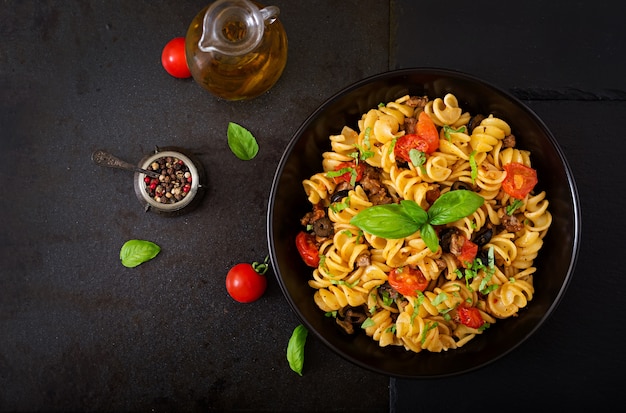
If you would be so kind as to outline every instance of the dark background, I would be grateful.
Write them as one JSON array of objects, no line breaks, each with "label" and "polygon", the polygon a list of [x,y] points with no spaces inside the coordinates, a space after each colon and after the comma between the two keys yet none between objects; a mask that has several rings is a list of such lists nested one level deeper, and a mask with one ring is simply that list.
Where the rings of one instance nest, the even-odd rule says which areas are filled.
[{"label": "dark background", "polygon": [[[451,67],[482,77],[514,94],[539,115],[552,131],[568,159],[578,186],[582,215],[582,233],[579,260],[568,290],[554,314],[534,336],[506,357],[483,369],[455,378],[430,381],[391,380],[392,411],[403,412],[423,410],[428,411],[488,411],[496,407],[511,412],[534,411],[595,411],[622,402],[622,373],[626,365],[622,343],[626,336],[626,330],[620,314],[626,301],[626,280],[621,260],[623,255],[622,236],[626,227],[621,217],[626,206],[623,161],[626,146],[620,126],[626,118],[626,58],[624,54],[626,31],[621,18],[626,7],[610,1],[498,2],[493,1],[413,2],[408,0],[395,3],[392,14],[392,41],[390,67],[399,68],[419,65]],[[418,22],[419,34],[408,22],[414,18]]]},{"label": "dark background", "polygon": [[[283,76],[271,91],[249,102],[227,102],[216,99],[190,80],[174,80],[160,66],[160,50],[172,37],[183,36],[194,15],[208,3],[200,1],[29,1],[0,3],[0,183],[0,411],[393,411],[439,410],[472,411],[491,405],[518,411],[540,403],[541,409],[601,407],[619,403],[625,360],[622,345],[626,331],[623,320],[625,278],[621,266],[624,200],[623,121],[626,117],[624,6],[606,2],[528,2],[320,1],[276,1],[289,39],[289,60]],[[310,335],[306,347],[303,377],[290,371],[284,354],[291,331],[299,324],[270,272],[267,292],[261,300],[245,305],[234,302],[224,290],[224,277],[232,264],[262,260],[268,254],[265,220],[269,190],[277,163],[292,134],[311,112],[328,97],[352,82],[386,70],[418,66],[443,67],[469,72],[517,95],[548,124],[568,159],[580,192],[583,228],[580,256],[572,282],[558,309],[536,335],[506,357],[483,369],[455,378],[426,381],[396,380],[366,371],[342,360]],[[94,149],[103,148],[135,164],[157,146],[180,145],[195,153],[207,171],[209,190],[197,211],[172,219],[144,212],[133,192],[132,173],[97,167],[89,160]],[[226,128],[230,120],[251,129],[260,144],[259,155],[249,162],[237,160],[227,147]],[[132,270],[120,265],[119,249],[127,239],[153,240],[163,248],[157,258]]]}]

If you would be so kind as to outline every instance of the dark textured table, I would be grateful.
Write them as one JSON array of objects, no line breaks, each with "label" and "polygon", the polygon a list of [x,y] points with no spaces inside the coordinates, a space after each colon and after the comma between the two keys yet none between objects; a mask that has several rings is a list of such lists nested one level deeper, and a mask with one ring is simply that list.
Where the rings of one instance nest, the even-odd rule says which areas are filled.
[{"label": "dark textured table", "polygon": [[[600,408],[620,402],[620,374],[626,367],[621,344],[626,335],[622,315],[626,282],[621,265],[624,200],[622,120],[626,114],[623,8],[586,0],[565,6],[534,0],[513,5],[498,2],[330,1],[307,2],[277,1],[289,39],[289,61],[281,79],[271,91],[252,101],[228,102],[214,98],[190,80],[176,80],[165,73],[160,64],[161,49],[170,38],[184,35],[191,19],[208,1],[33,1],[0,4],[0,154],[0,179],[4,184],[0,204],[0,411],[395,411],[474,411],[489,405],[516,412],[541,402],[540,411],[572,406]],[[265,297],[252,304],[236,304],[224,290],[224,277],[232,264],[262,260],[268,253],[265,221],[268,194],[276,165],[293,132],[320,103],[347,84],[386,70],[413,66],[445,67],[469,72],[515,94],[547,122],[568,158],[579,187],[584,232],[580,260],[567,293],[551,319],[522,346],[496,363],[459,377],[429,381],[398,380],[366,371],[340,358],[311,336],[306,345],[304,375],[299,377],[289,369],[284,352],[291,332],[299,323],[270,272]],[[153,150],[154,146],[180,145],[195,153],[207,171],[209,189],[198,210],[172,219],[145,212],[133,193],[132,173],[96,167],[89,158],[100,147],[134,163]],[[226,127],[230,120],[249,128],[259,140],[260,152],[252,161],[238,161],[226,145]],[[119,249],[126,239],[151,239],[163,248],[157,259],[130,270],[119,264]]]},{"label": "dark textured table", "polygon": [[[397,16],[392,31],[391,68],[400,68],[421,65],[453,68],[474,74],[514,94],[541,117],[552,131],[568,159],[578,186],[582,215],[582,242],[577,266],[569,287],[558,308],[536,334],[507,356],[484,368],[455,378],[430,381],[391,380],[392,412],[429,411],[491,411],[495,409],[510,412],[543,411],[599,411],[622,402],[622,378],[626,360],[622,344],[626,336],[626,328],[621,316],[626,300],[626,279],[622,265],[623,244],[620,240],[626,228],[621,217],[626,207],[623,161],[626,145],[620,125],[626,117],[626,58],[623,52],[626,41],[626,29],[621,20],[626,7],[609,1],[547,2],[535,0],[520,2],[415,2],[408,0],[397,3],[392,16]],[[408,22],[412,18],[418,19],[419,36]]]}]

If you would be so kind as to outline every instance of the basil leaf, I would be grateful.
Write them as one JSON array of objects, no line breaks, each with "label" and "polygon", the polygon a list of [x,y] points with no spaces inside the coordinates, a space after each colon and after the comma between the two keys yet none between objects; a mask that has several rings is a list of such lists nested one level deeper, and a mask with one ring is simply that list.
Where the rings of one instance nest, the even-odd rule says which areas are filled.
[{"label": "basil leaf", "polygon": [[514,199],[512,204],[508,205],[505,209],[507,215],[511,216],[514,212],[517,209],[524,205],[524,203],[523,201],[518,199]]},{"label": "basil leaf", "polygon": [[403,200],[399,203],[404,209],[405,213],[411,217],[418,225],[422,225],[423,223],[427,222],[428,218],[427,212],[419,206],[416,202],[409,200]]},{"label": "basil leaf", "polygon": [[437,234],[433,227],[429,223],[425,223],[420,230],[420,235],[422,239],[426,245],[432,252],[436,252],[439,247],[439,242]]},{"label": "basil leaf", "polygon": [[352,173],[354,170],[354,168],[349,167],[345,167],[335,171],[327,171],[326,176],[330,178],[339,177],[347,173]]},{"label": "basil leaf", "polygon": [[365,319],[361,326],[362,329],[365,329],[376,325],[376,323],[369,317]]},{"label": "basil leaf", "polygon": [[295,372],[302,376],[302,372],[304,360],[304,349],[308,332],[305,326],[301,324],[295,328],[289,340],[287,350],[287,358],[290,368]]},{"label": "basil leaf", "polygon": [[457,190],[451,191],[444,194],[437,199],[430,208],[428,212],[429,219],[429,223],[433,225],[441,225],[454,222],[475,212],[484,202],[484,198],[472,191],[468,190]]},{"label": "basil leaf", "polygon": [[420,228],[421,224],[417,222],[406,212],[404,207],[398,204],[386,204],[384,205],[377,205],[364,209],[351,219],[350,223],[363,230],[373,235],[384,238],[393,239],[399,239],[413,234]]},{"label": "basil leaf", "polygon": [[449,298],[445,292],[441,292],[436,296],[434,300],[432,300],[432,304],[436,306],[442,303]]},{"label": "basil leaf", "polygon": [[143,240],[129,240],[121,247],[120,256],[121,263],[128,268],[132,268],[152,259],[160,252],[160,247],[152,242]]},{"label": "basil leaf", "polygon": [[249,131],[243,127],[233,122],[229,122],[227,132],[228,144],[232,152],[241,160],[249,160],[253,158],[257,155],[259,148],[257,141]]},{"label": "basil leaf", "polygon": [[422,167],[426,161],[426,156],[424,152],[416,149],[411,149],[409,152],[409,156],[412,164],[416,167]]}]

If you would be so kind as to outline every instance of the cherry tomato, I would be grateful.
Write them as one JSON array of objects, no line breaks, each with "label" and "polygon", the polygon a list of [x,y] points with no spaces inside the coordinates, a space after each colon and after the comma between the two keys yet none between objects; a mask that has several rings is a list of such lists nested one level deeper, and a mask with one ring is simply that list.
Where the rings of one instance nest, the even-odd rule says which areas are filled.
[{"label": "cherry tomato", "polygon": [[429,145],[425,153],[430,154],[434,152],[439,146],[439,134],[437,130],[436,126],[432,120],[425,112],[421,112],[418,117],[418,121],[416,127],[416,131],[417,135],[425,141]]},{"label": "cherry tomato", "polygon": [[506,172],[506,176],[502,184],[502,189],[511,196],[517,199],[523,199],[530,193],[538,181],[536,170],[517,162],[513,162],[503,166]]},{"label": "cherry tomato", "polygon": [[471,241],[466,238],[461,248],[461,252],[457,257],[461,263],[464,268],[468,268],[474,260],[478,252],[478,245]]},{"label": "cherry tomato", "polygon": [[187,78],[191,77],[191,74],[187,64],[185,49],[185,37],[177,37],[168,42],[163,49],[161,59],[162,64],[167,73],[176,78]]},{"label": "cherry tomato", "polygon": [[405,162],[411,162],[410,155],[410,150],[415,149],[425,153],[428,149],[428,145],[426,141],[418,136],[417,134],[406,134],[397,139],[394,148],[394,152],[395,158],[401,160]]},{"label": "cherry tomato", "polygon": [[439,135],[436,127],[434,123],[431,119],[425,112],[421,112],[418,118],[416,129],[416,133],[404,135],[397,140],[394,149],[394,154],[396,158],[410,163],[410,150],[415,149],[428,154],[432,154],[439,146]]},{"label": "cherry tomato", "polygon": [[352,170],[356,170],[356,177],[355,182],[359,182],[362,179],[365,168],[364,164],[351,161],[349,162],[343,162],[338,165],[335,169],[335,171],[339,171],[346,168],[350,168],[350,170],[341,175],[334,178],[335,183],[339,183],[343,181],[350,183],[352,179]]},{"label": "cherry tomato", "polygon": [[483,320],[479,310],[475,307],[471,307],[463,304],[457,308],[458,320],[460,323],[465,325],[471,328],[479,328],[484,324],[484,320]]},{"label": "cherry tomato", "polygon": [[319,252],[315,243],[314,236],[306,232],[300,231],[296,237],[295,241],[297,250],[305,263],[309,266],[314,268],[318,266],[320,261]]},{"label": "cherry tomato", "polygon": [[428,281],[420,270],[406,266],[393,269],[388,276],[388,281],[392,288],[405,296],[417,296],[417,291],[424,291],[428,285]]},{"label": "cherry tomato", "polygon": [[231,297],[237,301],[243,303],[249,303],[255,301],[261,297],[265,291],[267,286],[267,280],[264,274],[267,269],[267,258],[264,264],[252,263],[254,264],[242,263],[236,265],[231,268],[226,277],[226,288]]}]

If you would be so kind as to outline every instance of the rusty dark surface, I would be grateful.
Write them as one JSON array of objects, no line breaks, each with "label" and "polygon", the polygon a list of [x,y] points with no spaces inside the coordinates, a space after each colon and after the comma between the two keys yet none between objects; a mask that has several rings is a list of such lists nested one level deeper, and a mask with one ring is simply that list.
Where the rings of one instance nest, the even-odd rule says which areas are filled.
[{"label": "rusty dark surface", "polygon": [[[387,411],[389,378],[368,372],[343,360],[313,338],[307,341],[304,375],[300,377],[289,369],[285,356],[288,339],[298,323],[270,272],[267,294],[255,303],[244,305],[231,300],[224,287],[226,272],[235,263],[261,261],[268,255],[265,220],[270,184],[281,154],[294,131],[318,105],[347,84],[388,69],[389,4],[373,1],[276,2],[289,38],[289,62],[282,77],[271,91],[251,102],[218,101],[192,81],[171,78],[160,65],[161,49],[171,38],[184,35],[191,20],[208,2],[198,1],[129,1],[28,1],[0,4],[0,88],[1,180],[10,184],[12,194],[1,197],[0,288],[0,411],[315,411]],[[172,219],[145,212],[133,192],[133,172],[97,167],[91,160],[91,153],[100,147],[130,162],[138,162],[156,146],[182,146],[195,154],[206,170],[209,188],[197,210]],[[227,146],[226,131],[230,120],[251,129],[261,146],[257,158],[246,162],[236,159]],[[119,250],[126,239],[148,239],[160,245],[163,251],[152,261],[130,270],[120,265]]]},{"label": "rusty dark surface", "polygon": [[[626,361],[621,344],[626,336],[622,315],[626,284],[621,263],[624,201],[622,118],[626,112],[623,6],[586,0],[574,3],[529,1],[520,3],[380,1],[276,1],[289,38],[289,61],[281,79],[270,92],[249,102],[225,102],[214,98],[190,80],[175,80],[160,65],[161,48],[173,37],[181,36],[206,1],[26,1],[0,4],[0,180],[3,184],[0,208],[0,411],[348,411],[352,412],[473,411],[494,406],[509,411],[603,408],[621,401],[621,372],[626,369]],[[583,232],[581,253],[570,288],[552,318],[524,345],[492,365],[460,377],[430,381],[397,380],[371,373],[343,360],[313,338],[307,342],[303,377],[291,372],[285,358],[287,340],[298,323],[270,272],[267,292],[260,301],[242,306],[225,292],[224,277],[232,264],[262,260],[268,254],[265,219],[270,185],[278,161],[293,132],[319,104],[346,85],[384,70],[416,66],[444,67],[469,72],[513,93],[541,116],[557,138],[572,167],[581,197]],[[96,167],[89,158],[95,149],[104,149],[136,163],[158,146],[181,146],[197,155],[207,173],[208,188],[198,209],[174,219],[144,212],[133,191],[132,172]],[[246,162],[236,159],[226,144],[226,127],[231,120],[253,131],[261,148],[257,158]],[[157,258],[130,270],[119,263],[119,249],[127,239],[149,239],[163,247]]]}]

